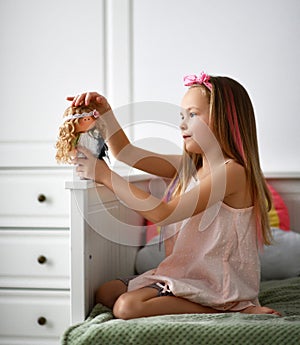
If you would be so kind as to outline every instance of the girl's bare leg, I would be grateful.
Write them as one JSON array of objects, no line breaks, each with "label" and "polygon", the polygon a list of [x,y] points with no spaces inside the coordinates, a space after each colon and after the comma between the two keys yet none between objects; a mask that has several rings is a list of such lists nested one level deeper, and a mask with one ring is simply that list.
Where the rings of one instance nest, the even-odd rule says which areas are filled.
[{"label": "girl's bare leg", "polygon": [[[206,307],[182,298],[173,296],[168,296],[158,297],[156,289],[147,287],[129,292],[127,292],[127,286],[120,280],[114,280],[106,283],[99,287],[96,293],[96,303],[100,303],[112,309],[115,317],[123,319],[131,319],[141,317],[172,314],[199,313],[220,313],[222,312],[209,307]],[[281,316],[279,312],[267,307],[261,307],[251,306],[241,311],[242,313],[253,314],[271,314]]]},{"label": "girl's bare leg", "polygon": [[95,297],[95,301],[96,303],[100,303],[112,309],[116,301],[119,297],[121,295],[127,291],[127,286],[120,280],[113,280],[108,282],[107,282],[100,286],[96,292]]},{"label": "girl's bare leg", "polygon": [[114,305],[113,312],[116,317],[122,319],[130,319],[142,317],[171,314],[198,313],[217,313],[220,311],[207,307],[205,307],[182,298],[173,296],[166,296],[158,297],[156,289],[148,287],[124,293],[117,300]]}]

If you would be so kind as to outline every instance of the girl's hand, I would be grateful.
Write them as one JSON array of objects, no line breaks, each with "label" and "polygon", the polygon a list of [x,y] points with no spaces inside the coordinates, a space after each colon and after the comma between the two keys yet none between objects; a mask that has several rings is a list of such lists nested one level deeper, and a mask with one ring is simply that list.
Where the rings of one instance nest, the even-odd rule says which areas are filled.
[{"label": "girl's hand", "polygon": [[84,154],[86,158],[75,158],[72,162],[77,165],[76,171],[79,177],[93,180],[98,183],[106,184],[106,181],[109,181],[111,175],[111,171],[105,162],[96,158],[89,150],[83,147],[77,147],[77,151]]},{"label": "girl's hand", "polygon": [[87,93],[83,93],[76,96],[70,96],[66,98],[67,100],[72,102],[72,106],[76,107],[82,105],[93,105],[96,109],[101,115],[111,110],[110,104],[108,102],[105,97],[96,92],[85,92]]}]

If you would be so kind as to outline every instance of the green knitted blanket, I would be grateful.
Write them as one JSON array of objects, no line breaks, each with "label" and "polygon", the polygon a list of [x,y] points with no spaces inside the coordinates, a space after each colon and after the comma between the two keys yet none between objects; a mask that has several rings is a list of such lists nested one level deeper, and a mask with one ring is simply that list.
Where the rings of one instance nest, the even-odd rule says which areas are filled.
[{"label": "green knitted blanket", "polygon": [[239,313],[207,314],[191,314],[169,315],[135,319],[126,321],[114,318],[110,309],[98,304],[94,308],[89,316],[84,322],[70,327],[62,337],[62,345],[127,345],[131,344],[138,345],[152,345],[156,344],[173,345],[194,345],[198,344],[213,345],[236,345],[240,344],[247,345],[296,345],[300,345],[300,278],[292,278],[284,280],[263,282],[261,287],[260,300],[261,304],[269,306],[281,312],[284,317],[279,317],[271,315],[250,315]]}]

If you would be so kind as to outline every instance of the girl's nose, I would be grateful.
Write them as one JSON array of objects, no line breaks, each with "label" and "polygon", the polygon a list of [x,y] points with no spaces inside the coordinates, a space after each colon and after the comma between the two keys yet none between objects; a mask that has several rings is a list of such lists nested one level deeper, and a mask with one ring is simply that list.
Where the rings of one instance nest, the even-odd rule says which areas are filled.
[{"label": "girl's nose", "polygon": [[181,122],[180,126],[179,126],[181,130],[185,130],[187,127],[186,121],[184,118]]}]

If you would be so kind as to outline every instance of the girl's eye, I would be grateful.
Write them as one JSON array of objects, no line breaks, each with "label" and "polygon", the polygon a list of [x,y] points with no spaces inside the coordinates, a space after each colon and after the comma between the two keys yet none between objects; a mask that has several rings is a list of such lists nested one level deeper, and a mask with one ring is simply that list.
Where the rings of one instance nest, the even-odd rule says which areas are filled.
[{"label": "girl's eye", "polygon": [[197,115],[196,113],[192,112],[188,115],[192,118]]}]

